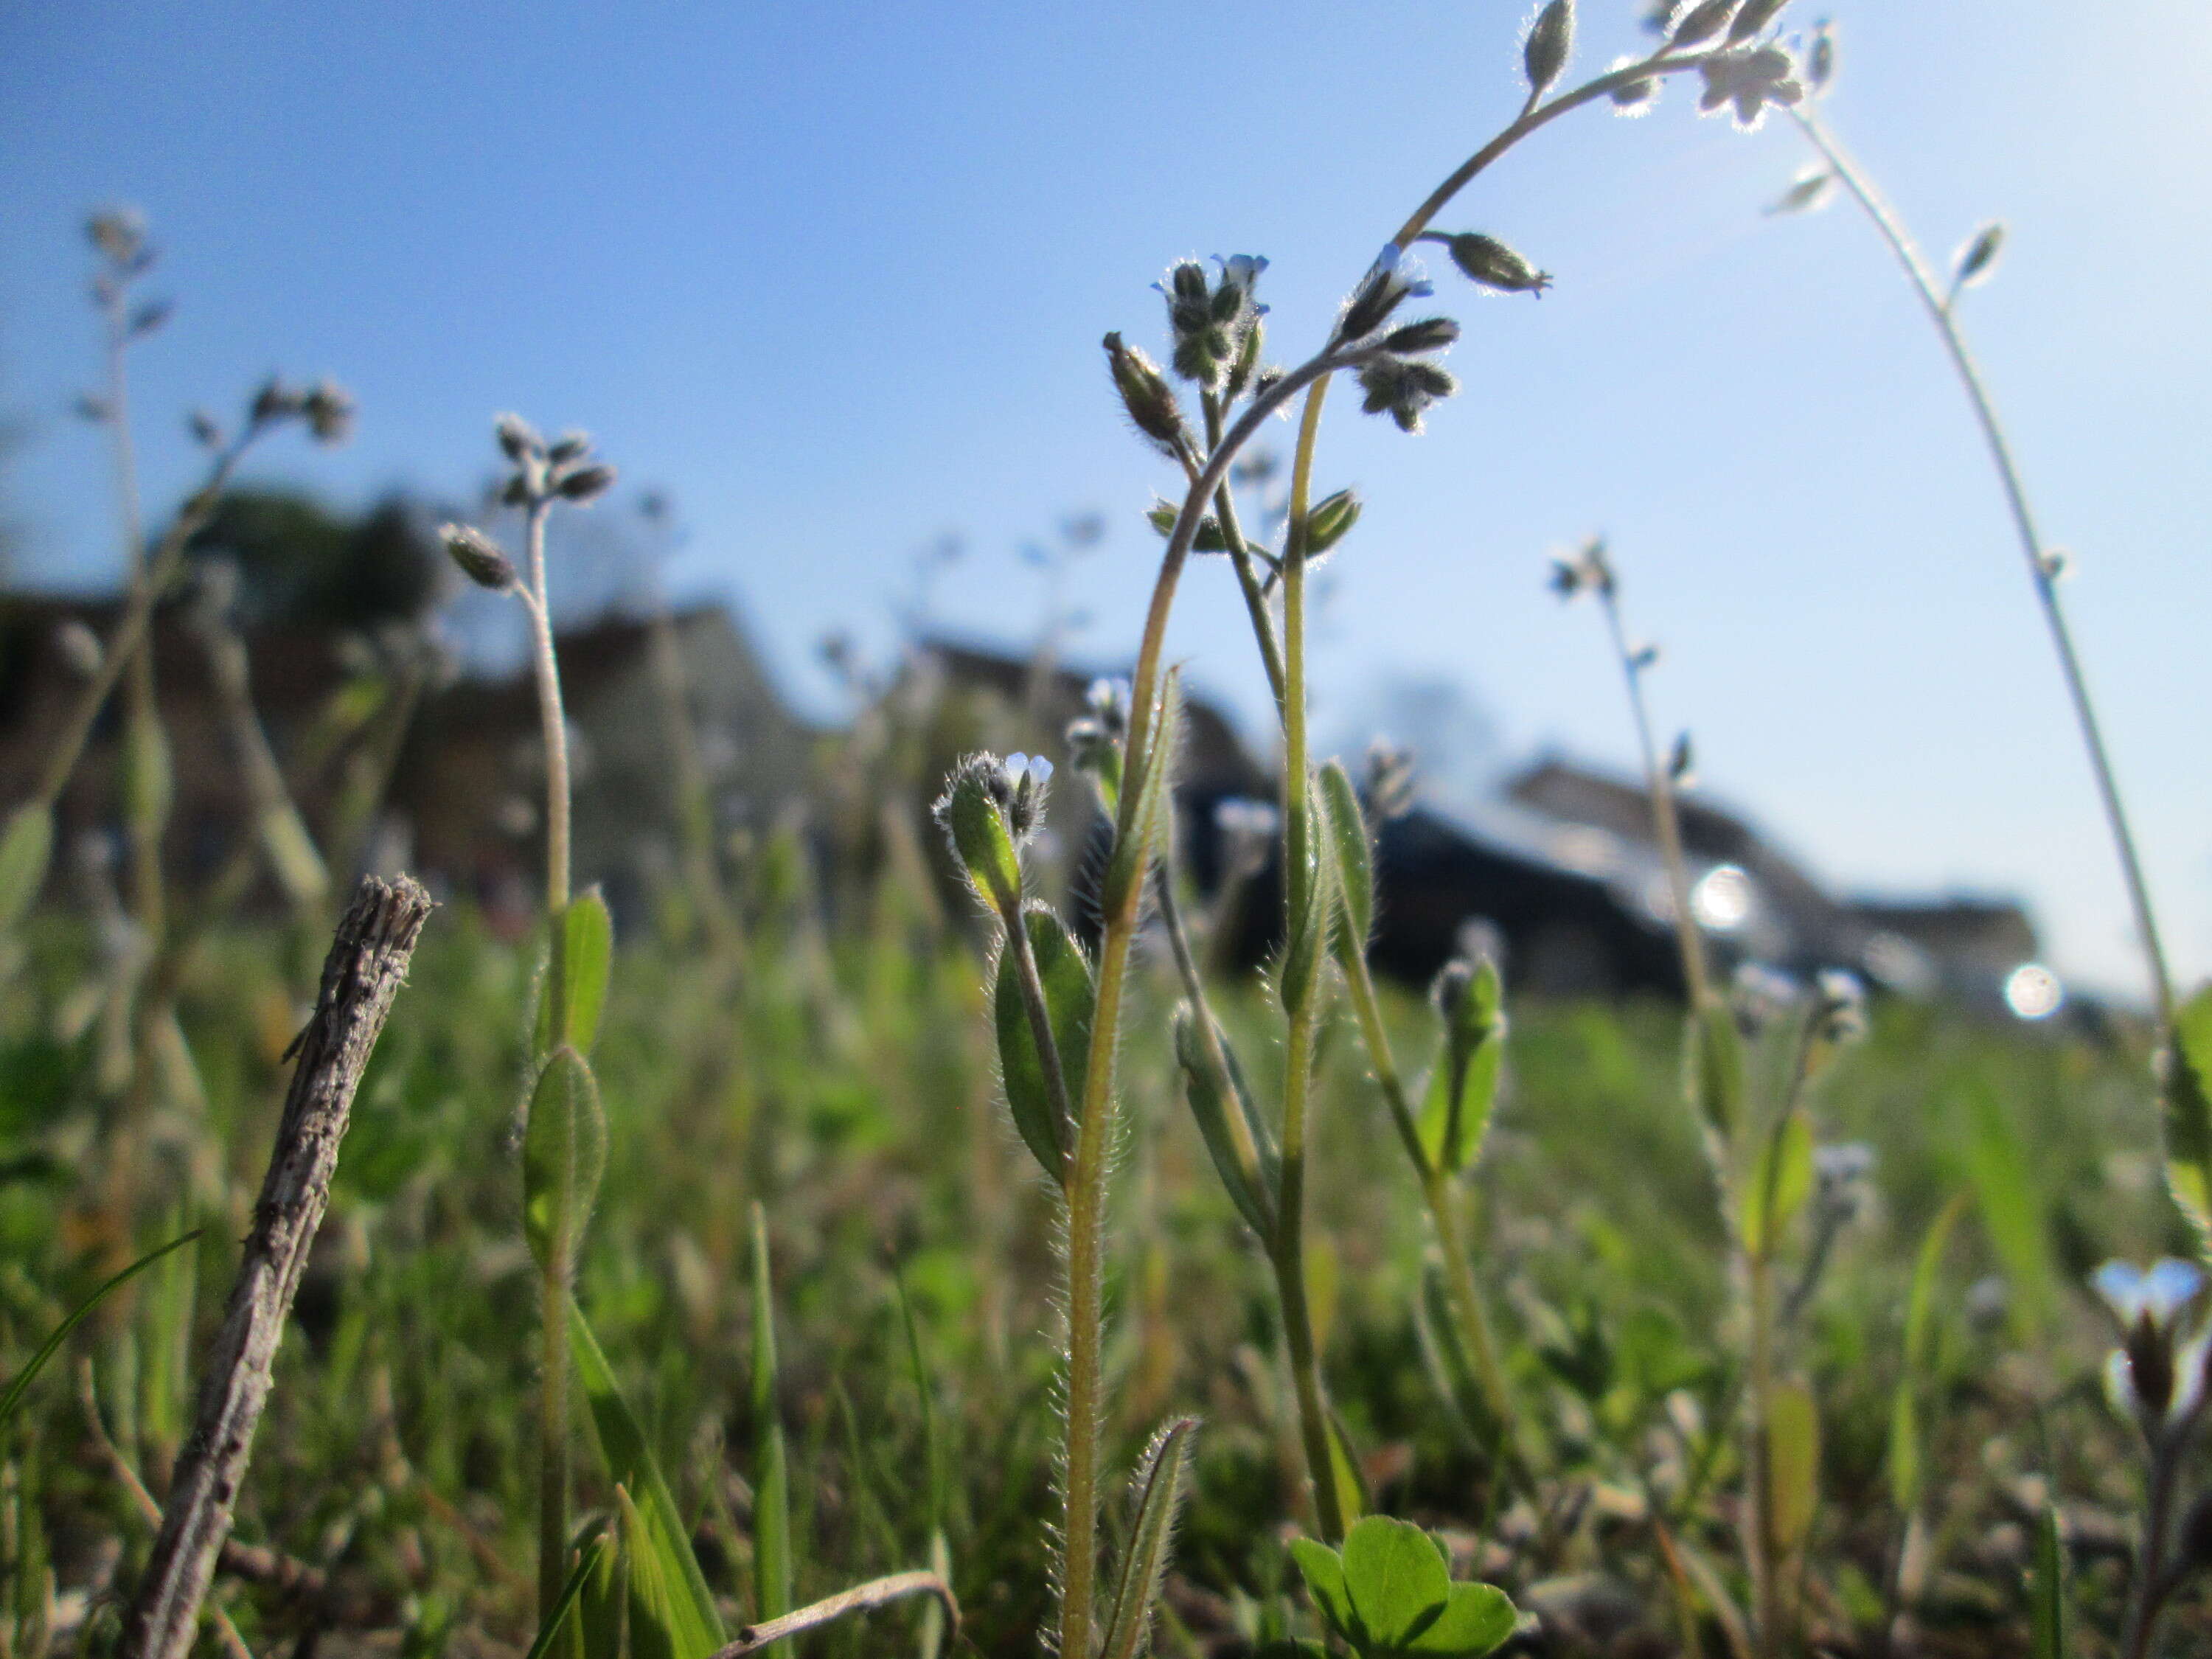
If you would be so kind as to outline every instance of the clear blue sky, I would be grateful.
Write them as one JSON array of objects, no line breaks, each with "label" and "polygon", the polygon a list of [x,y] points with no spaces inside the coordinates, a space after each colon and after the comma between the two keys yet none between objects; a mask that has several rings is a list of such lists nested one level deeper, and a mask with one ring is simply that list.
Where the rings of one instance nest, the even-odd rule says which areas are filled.
[{"label": "clear blue sky", "polygon": [[[916,549],[957,531],[970,550],[935,596],[942,621],[1018,641],[1037,627],[1044,591],[1015,550],[1081,508],[1112,520],[1067,592],[1092,615],[1078,651],[1111,657],[1132,646],[1158,544],[1135,514],[1164,477],[1121,430],[1098,361],[1104,329],[1156,343],[1161,316],[1147,285],[1176,255],[1262,252],[1278,356],[1310,350],[1382,235],[1516,104],[1519,9],[1499,0],[1400,3],[564,6],[100,3],[0,9],[0,404],[34,428],[3,489],[30,534],[26,576],[90,585],[117,566],[96,436],[64,412],[93,364],[79,222],[91,204],[135,201],[152,217],[177,317],[139,356],[151,495],[169,500],[192,464],[177,416],[196,402],[226,408],[267,370],[336,376],[361,398],[359,436],[335,456],[274,448],[262,467],[356,501],[392,484],[459,496],[484,476],[494,410],[589,428],[632,479],[667,486],[690,531],[678,586],[738,598],[799,695],[821,702],[811,647],[833,627],[885,649]],[[1990,473],[1934,342],[1868,227],[1840,205],[1808,220],[1759,215],[1804,160],[1786,125],[1738,135],[1674,87],[1642,121],[1587,112],[1532,141],[1463,198],[1443,223],[1503,234],[1559,277],[1541,303],[1438,289],[1468,333],[1451,359],[1467,389],[1411,441],[1335,402],[1321,478],[1363,487],[1370,510],[1337,560],[1315,665],[1324,724],[1407,671],[1462,678],[1520,751],[1551,744],[1625,764],[1629,728],[1591,614],[1559,609],[1541,585],[1547,549],[1595,529],[1611,535],[1638,627],[1664,644],[1660,718],[1695,729],[1705,777],[1838,884],[1897,891],[1961,884],[2027,894],[2063,969],[2124,989],[2138,985],[2116,871]],[[2068,592],[2182,968],[2212,971],[2212,389],[2211,12],[2198,0],[1830,0],[1844,46],[1831,115],[1939,256],[1989,216],[2012,228],[2002,270],[1968,312],[2051,534],[2078,554]],[[1200,683],[1256,716],[1261,684],[1226,572],[1208,564],[1189,582],[1173,641]],[[1635,41],[1632,0],[1584,0],[1580,65],[1598,67]]]}]

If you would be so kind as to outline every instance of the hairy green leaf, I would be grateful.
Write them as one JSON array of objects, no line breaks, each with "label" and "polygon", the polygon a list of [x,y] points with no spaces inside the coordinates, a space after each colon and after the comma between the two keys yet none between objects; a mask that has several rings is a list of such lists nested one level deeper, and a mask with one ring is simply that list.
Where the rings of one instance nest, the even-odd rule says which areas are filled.
[{"label": "hairy green leaf", "polygon": [[1745,1249],[1753,1255],[1770,1254],[1813,1191],[1816,1179],[1813,1130],[1808,1115],[1801,1109],[1793,1109],[1764,1140],[1741,1196],[1741,1236]]},{"label": "hairy green leaf", "polygon": [[[1017,955],[1010,946],[1001,946],[994,971],[994,1013],[1003,1081],[1012,1114],[1023,1140],[1056,1186],[1063,1181],[1074,1125],[1061,1123],[1046,1081],[1044,1064],[1024,994]],[[1023,919],[1042,991],[1071,1111],[1080,1108],[1086,1073],[1095,996],[1091,969],[1080,947],[1052,909],[1039,904],[1025,911]]]},{"label": "hairy green leaf", "polygon": [[597,1085],[588,1065],[575,1050],[563,1045],[547,1059],[532,1093],[525,1127],[523,1156],[526,1237],[542,1272],[573,1274],[577,1253],[605,1170],[607,1131]]},{"label": "hairy green leaf", "polygon": [[1105,1659],[1134,1659],[1149,1639],[1152,1608],[1167,1564],[1168,1552],[1181,1503],[1190,1440],[1198,1425],[1195,1418],[1182,1418],[1165,1425],[1155,1437],[1140,1464],[1133,1486],[1136,1506],[1135,1522],[1123,1555],[1119,1583],[1106,1630],[1103,1649]]},{"label": "hairy green leaf", "polygon": [[1174,1018],[1175,1047],[1192,1111],[1223,1183],[1243,1218],[1264,1243],[1273,1240],[1273,1198],[1279,1160],[1224,1034],[1214,1029],[1215,1047],[1210,1048],[1199,1022],[1207,1017],[1185,1003],[1178,1006]]},{"label": "hairy green leaf", "polygon": [[1809,1389],[1795,1382],[1776,1383],[1768,1397],[1765,1428],[1771,1527],[1776,1548],[1785,1553],[1794,1550],[1808,1534],[1817,1506],[1820,1455],[1820,1427],[1816,1404]]},{"label": "hairy green leaf", "polygon": [[1374,921],[1374,876],[1372,851],[1364,816],[1351,777],[1340,761],[1331,759],[1319,774],[1322,816],[1328,845],[1335,861],[1336,884],[1341,903],[1337,943],[1339,951],[1364,954]]},{"label": "hairy green leaf", "polygon": [[[564,1042],[583,1056],[590,1054],[603,1012],[611,969],[612,921],[599,889],[595,885],[573,900],[559,922],[559,948],[554,952],[546,985],[542,988],[536,1024],[535,1052],[542,1057]],[[556,971],[562,977],[565,1033],[554,1030],[555,1001],[550,975]]]},{"label": "hairy green leaf", "polygon": [[2212,985],[2207,985],[2178,1009],[2170,1047],[2163,1060],[2161,1086],[2167,1178],[2173,1197],[2197,1232],[2200,1252],[2212,1255]]},{"label": "hairy green leaf", "polygon": [[1970,1200],[1963,1192],[1948,1202],[1928,1229],[1921,1244],[1909,1295],[1903,1335],[1903,1356],[1893,1410],[1888,1452],[1888,1474],[1893,1499],[1901,1514],[1909,1516],[1917,1506],[1921,1491],[1921,1444],[1917,1420],[1917,1393],[1925,1382],[1923,1374],[1933,1313],[1935,1285],[1950,1236]]}]

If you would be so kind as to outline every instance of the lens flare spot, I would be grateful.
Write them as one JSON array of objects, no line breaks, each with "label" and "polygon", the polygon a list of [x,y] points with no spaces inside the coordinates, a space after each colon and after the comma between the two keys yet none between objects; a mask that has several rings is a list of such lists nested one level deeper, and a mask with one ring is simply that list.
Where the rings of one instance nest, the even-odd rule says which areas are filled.
[{"label": "lens flare spot", "polygon": [[1741,928],[1749,917],[1754,899],[1752,880],[1743,870],[1733,865],[1722,865],[1711,870],[1698,881],[1691,894],[1691,910],[1698,925],[1712,932],[1727,933]]},{"label": "lens flare spot", "polygon": [[2046,1018],[2058,1011],[2065,997],[2059,978],[2047,966],[2030,962],[2016,967],[2005,981],[2003,994],[2007,1006],[2018,1018],[2033,1021]]}]

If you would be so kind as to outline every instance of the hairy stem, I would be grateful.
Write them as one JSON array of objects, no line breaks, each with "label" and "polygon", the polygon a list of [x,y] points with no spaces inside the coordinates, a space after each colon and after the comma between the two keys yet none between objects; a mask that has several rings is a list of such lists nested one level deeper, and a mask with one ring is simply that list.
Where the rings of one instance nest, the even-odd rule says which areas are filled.
[{"label": "hairy stem", "polygon": [[2101,729],[2014,458],[1984,380],[1959,329],[1954,310],[1902,221],[1817,117],[1799,108],[1787,112],[1864,212],[1893,251],[1924,307],[1971,404],[2002,485],[2031,582],[2052,643],[2119,861],[2151,984],[2160,1030],[2171,1032],[2176,1006],[2172,984],[2142,865]]}]

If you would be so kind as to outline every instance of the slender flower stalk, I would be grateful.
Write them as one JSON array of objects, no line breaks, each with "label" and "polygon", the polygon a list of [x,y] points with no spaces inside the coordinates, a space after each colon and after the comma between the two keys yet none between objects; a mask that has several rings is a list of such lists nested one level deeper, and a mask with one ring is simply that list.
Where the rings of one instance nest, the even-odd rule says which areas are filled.
[{"label": "slender flower stalk", "polygon": [[1865,214],[1897,258],[1931,320],[1970,403],[2000,480],[2031,583],[2053,646],[2117,853],[2146,965],[2161,1036],[2171,1036],[2177,1000],[2145,875],[2087,681],[2056,586],[2059,570],[2034,521],[2017,464],[1990,391],[1958,325],[1955,285],[1942,285],[1900,218],[1815,112],[1800,106],[1787,112]]}]

